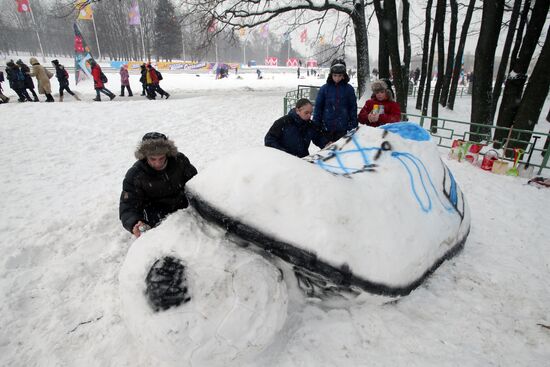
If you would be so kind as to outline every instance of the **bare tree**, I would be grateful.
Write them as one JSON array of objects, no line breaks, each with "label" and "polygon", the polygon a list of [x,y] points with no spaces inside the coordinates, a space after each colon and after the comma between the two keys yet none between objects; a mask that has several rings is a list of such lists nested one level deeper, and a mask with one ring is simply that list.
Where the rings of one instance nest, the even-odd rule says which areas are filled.
[{"label": "bare tree", "polygon": [[464,52],[465,44],[476,0],[470,0],[466,13],[462,27],[460,39],[454,63],[452,78],[451,84],[450,91],[447,103],[447,108],[452,110],[454,107],[454,103],[456,96],[462,63],[462,60]]},{"label": "bare tree", "polygon": [[[430,39],[431,19],[431,12],[433,0],[428,0],[427,3],[425,13],[425,29],[424,34],[422,58],[421,67],[421,73],[419,85],[416,105],[416,109],[421,110],[423,103],[422,104],[425,84],[429,78],[427,75],[429,72],[431,75],[431,71],[428,72],[429,44]],[[428,86],[427,90],[428,96],[430,91]],[[426,113],[423,110],[422,114]]]},{"label": "bare tree", "polygon": [[508,33],[505,42],[495,83],[493,94],[492,103],[493,101],[492,110],[492,115],[494,116],[496,109],[498,100],[500,97],[501,92],[507,66],[510,55],[512,44],[514,37],[516,28],[516,24],[519,17],[521,4],[522,0],[515,0],[514,3],[508,27]]},{"label": "bare tree", "polygon": [[[514,127],[519,129],[532,131],[537,123],[550,87],[550,26],[546,34],[546,39],[542,49],[524,92],[514,120]],[[519,147],[525,149],[528,144],[521,142],[512,141],[508,147]],[[522,133],[517,139],[526,142],[530,140],[531,134]]]},{"label": "bare tree", "polygon": [[[500,106],[497,122],[497,126],[504,127],[510,127],[515,119],[522,96],[524,85],[527,79],[527,72],[544,25],[547,17],[550,4],[549,0],[537,0],[534,5],[519,52],[517,59],[512,61],[511,70],[506,79],[504,92]],[[506,132],[499,129],[495,133],[494,140],[502,141],[505,138]]]},{"label": "bare tree", "polygon": [[456,0],[450,0],[451,16],[447,56],[447,60],[443,82],[441,91],[441,95],[439,101],[442,106],[446,106],[450,87],[453,69],[453,63],[455,51],[456,35],[458,19],[458,5]]},{"label": "bare tree", "polygon": [[[380,38],[384,40],[390,59],[392,70],[391,76],[396,90],[396,98],[403,111],[406,112],[408,92],[408,75],[403,75],[403,69],[400,56],[397,23],[397,17],[395,0],[385,0],[382,7],[381,0],[374,0],[374,4],[379,26]],[[383,71],[384,70],[380,69],[381,77]],[[404,69],[408,70],[408,66]]]},{"label": "bare tree", "polygon": [[[492,87],[494,64],[494,58],[499,36],[504,7],[504,0],[485,0],[483,4],[483,11],[480,31],[475,54],[474,70],[472,94],[472,102],[471,121],[478,124],[492,125],[492,116],[491,112],[492,100]],[[470,138],[475,141],[479,141],[487,138],[490,130],[476,126],[470,126]]]},{"label": "bare tree", "polygon": [[[432,117],[438,117],[438,110],[440,93],[442,88],[444,77],[445,58],[444,39],[444,26],[445,20],[446,0],[437,0],[436,17],[434,21],[434,40],[437,36],[438,60],[438,64],[437,79],[432,100],[432,108],[431,113]],[[431,125],[431,130],[435,131],[437,124],[437,120],[432,118]]]},{"label": "bare tree", "polygon": [[[291,2],[278,3],[274,2],[263,2],[255,0],[239,0],[235,1],[217,0],[181,0],[186,8],[186,12],[205,19],[202,29],[206,30],[214,19],[220,26],[216,31],[209,34],[207,38],[211,40],[225,28],[236,30],[243,28],[252,28],[266,23],[282,15],[299,14],[304,11],[310,11],[320,13],[321,20],[330,10],[346,14],[353,22],[357,57],[358,93],[360,97],[364,93],[369,75],[369,62],[368,43],[365,12],[365,0],[326,0],[322,3],[316,3],[306,0],[298,0]],[[306,19],[295,16],[294,26],[307,23]]]}]

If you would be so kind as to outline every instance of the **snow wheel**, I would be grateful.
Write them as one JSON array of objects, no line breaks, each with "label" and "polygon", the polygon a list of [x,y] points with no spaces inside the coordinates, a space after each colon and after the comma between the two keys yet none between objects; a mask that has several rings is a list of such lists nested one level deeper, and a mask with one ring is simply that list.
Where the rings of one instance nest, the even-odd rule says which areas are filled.
[{"label": "snow wheel", "polygon": [[121,315],[140,349],[145,350],[154,361],[163,366],[240,366],[252,361],[268,347],[286,320],[288,299],[287,288],[279,269],[261,256],[238,246],[227,240],[224,232],[205,223],[191,208],[184,213],[177,213],[168,218],[162,225],[149,231],[134,242],[127,255],[119,276],[122,306]]}]

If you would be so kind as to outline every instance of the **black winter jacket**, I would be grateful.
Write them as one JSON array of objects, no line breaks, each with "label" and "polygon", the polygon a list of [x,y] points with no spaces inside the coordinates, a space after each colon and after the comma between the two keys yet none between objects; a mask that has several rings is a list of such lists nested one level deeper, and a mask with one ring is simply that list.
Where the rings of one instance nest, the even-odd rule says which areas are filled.
[{"label": "black winter jacket", "polygon": [[55,67],[56,71],[56,77],[59,83],[60,88],[61,87],[65,87],[69,85],[68,74],[65,69],[63,65],[58,65]]},{"label": "black winter jacket", "polygon": [[20,65],[20,69],[25,75],[25,80],[24,84],[25,89],[34,89],[35,87],[32,77],[29,74],[31,71],[28,65],[24,64],[22,64]]},{"label": "black winter jacket", "polygon": [[185,155],[178,152],[176,157],[168,157],[166,169],[158,171],[149,166],[146,159],[138,160],[127,172],[123,182],[123,189],[120,200],[119,216],[124,228],[131,232],[136,223],[140,220],[154,227],[158,222],[147,222],[144,212],[154,212],[159,214],[163,217],[180,209],[186,208],[188,204],[184,189],[185,183],[198,173],[196,169]]},{"label": "black winter jacket", "polygon": [[275,148],[301,158],[309,155],[308,149],[311,141],[320,148],[323,148],[328,142],[318,127],[314,126],[311,122],[302,120],[297,114],[293,108],[288,114],[276,120],[266,135],[264,141],[266,146]]},{"label": "black winter jacket", "polygon": [[25,89],[25,79],[24,75],[18,67],[8,67],[5,69],[6,73],[6,78],[8,79],[11,90],[12,89],[15,91]]}]

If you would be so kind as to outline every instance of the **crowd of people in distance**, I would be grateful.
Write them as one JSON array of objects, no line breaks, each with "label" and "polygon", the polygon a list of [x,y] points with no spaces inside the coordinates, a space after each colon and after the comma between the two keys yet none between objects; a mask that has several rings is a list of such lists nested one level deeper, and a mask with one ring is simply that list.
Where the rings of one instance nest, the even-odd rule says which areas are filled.
[{"label": "crowd of people in distance", "polygon": [[[55,75],[59,85],[59,103],[64,101],[64,91],[80,102],[80,96],[69,88],[69,74],[65,68],[57,59],[51,61],[55,74],[41,65],[35,57],[31,57],[29,61],[31,66],[27,65],[20,59],[15,62],[11,60],[6,63],[5,74],[0,70],[0,103],[8,103],[10,99],[3,93],[2,82],[7,80],[11,89],[18,95],[18,102],[40,102],[39,98],[35,89],[38,89],[38,93],[46,97],[45,102],[54,102],[50,80]],[[168,99],[171,95],[160,87],[160,82],[163,78],[161,73],[149,63],[140,66],[141,71],[142,95],[153,101],[159,95]],[[95,60],[91,59],[89,63],[96,93],[95,101],[101,101],[101,94],[107,95],[111,101],[117,96],[106,87],[108,80],[100,66]],[[133,93],[130,84],[128,65],[123,65],[120,69],[121,97],[125,96],[125,91],[129,92],[127,97],[132,97]],[[36,77],[37,84],[36,88],[32,77]]]}]

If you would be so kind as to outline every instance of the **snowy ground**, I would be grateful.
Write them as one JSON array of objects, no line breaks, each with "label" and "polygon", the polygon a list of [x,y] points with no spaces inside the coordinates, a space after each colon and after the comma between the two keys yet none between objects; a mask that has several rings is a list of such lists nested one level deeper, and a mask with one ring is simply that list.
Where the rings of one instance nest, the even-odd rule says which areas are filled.
[{"label": "snowy ground", "polygon": [[[168,134],[199,170],[215,159],[234,150],[261,145],[267,129],[282,112],[284,93],[298,85],[294,74],[270,76],[258,81],[252,73],[241,79],[213,80],[211,76],[166,75],[162,86],[173,95],[169,100],[148,101],[138,95],[97,103],[90,100],[95,96],[89,81],[76,88],[85,101],[76,103],[69,95],[64,103],[11,103],[0,106],[0,154],[7,158],[0,168],[0,205],[5,212],[0,228],[0,298],[0,366],[149,366],[153,361],[133,340],[122,319],[117,276],[133,239],[118,221],[118,203],[123,175],[132,164],[134,147],[145,132],[157,130]],[[395,303],[381,305],[368,297],[332,304],[292,294],[286,325],[255,365],[260,366],[490,366],[546,366],[550,358],[550,330],[539,325],[550,325],[550,251],[547,222],[550,191],[525,185],[526,179],[493,175],[466,163],[447,162],[468,199],[472,214],[472,229],[463,252],[439,268],[421,287]],[[445,116],[467,120],[469,99],[460,99],[458,112],[445,112]],[[118,93],[118,76],[112,73],[108,87]],[[131,75],[132,88],[139,94],[137,75]]]}]

